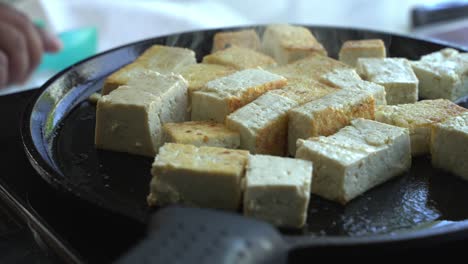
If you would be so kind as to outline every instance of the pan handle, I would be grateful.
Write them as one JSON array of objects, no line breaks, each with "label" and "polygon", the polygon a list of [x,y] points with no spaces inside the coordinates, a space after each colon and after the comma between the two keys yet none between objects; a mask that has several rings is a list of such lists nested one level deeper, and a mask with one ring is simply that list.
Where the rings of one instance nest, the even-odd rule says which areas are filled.
[{"label": "pan handle", "polygon": [[287,263],[287,247],[281,236],[274,227],[266,223],[231,213],[216,210],[178,207],[168,207],[158,211],[151,219],[149,235],[127,254],[116,262],[121,264],[134,263],[230,263]]},{"label": "pan handle", "polygon": [[411,11],[412,28],[415,28],[431,24],[449,21],[451,21],[462,18],[466,18],[468,15],[468,3],[465,1],[453,1],[432,5],[428,4],[415,6]]}]

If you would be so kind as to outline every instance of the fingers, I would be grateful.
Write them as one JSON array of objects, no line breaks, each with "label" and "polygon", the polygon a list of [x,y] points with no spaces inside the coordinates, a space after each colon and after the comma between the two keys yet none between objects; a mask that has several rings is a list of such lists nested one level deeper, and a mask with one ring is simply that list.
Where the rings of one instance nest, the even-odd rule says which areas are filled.
[{"label": "fingers", "polygon": [[28,54],[28,48],[25,37],[22,32],[10,25],[5,23],[0,23],[0,50],[6,55],[8,63],[8,76],[7,83],[21,82],[25,80],[28,74],[30,62]]},{"label": "fingers", "polygon": [[43,48],[44,46],[44,51],[49,52],[55,52],[59,51],[62,47],[62,44],[57,37],[51,34],[47,31],[41,28],[38,28],[38,32],[40,36],[42,42]]},{"label": "fingers", "polygon": [[[38,31],[31,21],[23,14],[9,7],[0,8],[0,16],[3,23],[6,23],[12,26],[23,35],[26,45],[28,55],[29,53],[28,60],[29,60],[28,69],[26,75],[30,74],[40,62],[42,56],[43,48],[41,37]],[[18,77],[22,80],[26,79],[23,75],[22,78]]]},{"label": "fingers", "polygon": [[8,84],[20,82],[24,82],[40,62],[44,51],[55,52],[61,48],[61,44],[58,39],[45,31],[39,29],[22,13],[4,4],[0,4],[0,88]]}]

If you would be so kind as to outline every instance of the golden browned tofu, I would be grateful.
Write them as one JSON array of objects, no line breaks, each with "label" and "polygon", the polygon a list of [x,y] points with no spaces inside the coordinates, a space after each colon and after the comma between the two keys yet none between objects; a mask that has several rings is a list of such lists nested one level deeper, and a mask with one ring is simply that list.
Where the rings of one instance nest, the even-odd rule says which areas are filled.
[{"label": "golden browned tofu", "polygon": [[288,122],[287,113],[292,108],[319,98],[331,93],[339,90],[309,79],[289,79],[287,85],[282,88],[269,91],[255,100],[227,116],[226,121],[227,127],[240,132],[241,138],[241,143],[240,148],[249,150],[252,153],[258,153],[274,155],[285,155],[287,152],[287,138]]},{"label": "golden browned tofu", "polygon": [[351,120],[358,118],[375,119],[375,101],[371,93],[363,91],[351,89],[344,89],[321,98],[307,103],[301,106],[291,109],[288,114],[289,119],[288,128],[288,147],[290,155],[295,155],[296,151],[296,144],[299,139],[306,139],[310,137],[321,136],[328,136],[333,134],[342,128],[350,124]]},{"label": "golden browned tofu", "polygon": [[280,64],[286,64],[305,57],[314,52],[327,56],[327,52],[314,36],[307,28],[300,26],[296,26],[284,24],[280,24],[276,25],[271,25],[267,27],[263,35],[262,48],[265,53],[271,56]]},{"label": "golden browned tofu", "polygon": [[430,149],[431,128],[436,124],[442,122],[451,117],[460,115],[468,110],[446,99],[438,99],[436,100],[424,100],[411,104],[406,104],[382,106],[377,107],[375,116],[377,121],[409,129],[411,141],[411,151],[413,156],[424,154],[428,154]]},{"label": "golden browned tofu", "polygon": [[192,93],[192,110],[191,114],[192,120],[213,120],[219,122],[224,122],[227,115],[231,113],[254,100],[267,91],[280,88],[287,84],[287,80],[283,77],[260,69],[246,69],[224,77],[213,80],[207,83],[203,89]]},{"label": "golden browned tofu", "polygon": [[150,184],[150,193],[147,198],[147,202],[151,206],[159,205],[180,204],[191,206],[232,210],[238,210],[240,206],[242,194],[242,182],[249,153],[243,150],[236,150],[213,147],[196,147],[191,145],[167,143],[159,149],[159,153],[156,157],[152,166],[151,172],[153,177]]},{"label": "golden browned tofu", "polygon": [[270,65],[275,65],[276,63],[274,59],[264,54],[255,51],[250,49],[233,46],[229,48],[222,50],[216,52],[206,56],[203,59],[203,63],[219,64],[222,65],[235,68],[239,70],[258,67],[262,67]]},{"label": "golden browned tofu", "polygon": [[317,53],[312,53],[311,55],[305,58],[286,65],[275,67],[271,67],[265,68],[269,71],[283,76],[288,79],[293,78],[302,78],[313,79],[319,81],[321,76],[336,69],[347,68],[351,67],[347,65],[329,57],[321,55]]},{"label": "golden browned tofu", "polygon": [[167,123],[163,126],[166,142],[185,144],[189,144],[197,146],[206,146],[221,147],[233,149],[238,148],[240,144],[240,136],[238,132],[228,129],[224,124],[211,121],[188,121],[190,122],[176,123]]},{"label": "golden browned tofu", "polygon": [[380,39],[368,39],[366,40],[355,40],[345,41],[342,46],[339,53],[339,60],[355,68],[357,63],[358,58],[386,58],[386,51],[384,42]]},{"label": "golden browned tofu", "polygon": [[300,105],[317,99],[322,97],[326,95],[340,90],[341,89],[331,87],[316,81],[312,79],[300,78],[292,78],[288,80],[288,84],[282,88],[270,91],[273,93],[287,98],[297,102]]},{"label": "golden browned tofu", "polygon": [[188,66],[181,70],[181,74],[188,82],[189,96],[193,92],[201,89],[207,82],[212,80],[218,78],[231,74],[235,72],[235,69],[233,68],[217,64],[212,64],[201,63],[197,64],[192,64]]},{"label": "golden browned tofu", "polygon": [[186,67],[188,65],[196,63],[195,52],[189,49],[177,47],[173,47],[158,45],[154,45],[148,49],[133,62],[125,66],[108,76],[104,83],[101,93],[104,95],[108,94],[121,85],[127,85],[129,80],[133,79],[137,75],[148,70],[150,70],[165,74],[180,72],[182,68]]},{"label": "golden browned tofu", "polygon": [[195,52],[192,50],[186,48],[166,46],[160,45],[154,45],[145,51],[137,60],[139,62],[143,64],[147,69],[155,71],[162,73],[166,73],[179,72],[183,68],[188,65],[196,63]]},{"label": "golden browned tofu", "polygon": [[216,33],[213,39],[213,45],[212,52],[213,52],[234,46],[255,50],[259,50],[261,45],[259,36],[252,28],[247,30],[231,31],[224,32],[220,32]]}]

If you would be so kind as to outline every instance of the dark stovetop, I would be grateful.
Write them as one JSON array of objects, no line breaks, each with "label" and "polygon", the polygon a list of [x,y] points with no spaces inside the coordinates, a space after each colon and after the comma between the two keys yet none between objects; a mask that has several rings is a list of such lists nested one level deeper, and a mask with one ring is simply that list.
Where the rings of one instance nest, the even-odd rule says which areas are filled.
[{"label": "dark stovetop", "polygon": [[[24,153],[19,130],[23,110],[38,91],[34,90],[0,97],[0,122],[2,128],[0,134],[1,155],[0,172],[0,263],[50,263],[57,259],[75,260],[93,263],[107,263],[117,258],[140,239],[144,235],[145,227],[131,220],[105,212],[66,194],[58,192],[43,181],[31,166]],[[52,245],[54,250],[42,251],[34,239],[33,232],[44,240],[42,245]]]}]

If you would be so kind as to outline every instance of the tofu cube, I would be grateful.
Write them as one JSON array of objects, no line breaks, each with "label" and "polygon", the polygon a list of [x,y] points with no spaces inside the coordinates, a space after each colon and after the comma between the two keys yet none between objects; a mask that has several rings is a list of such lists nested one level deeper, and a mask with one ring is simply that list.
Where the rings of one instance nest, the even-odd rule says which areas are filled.
[{"label": "tofu cube", "polygon": [[188,82],[188,103],[189,101],[188,109],[189,115],[191,111],[191,99],[193,92],[197,91],[203,88],[206,83],[212,80],[229,75],[235,72],[236,70],[230,67],[225,66],[216,64],[211,64],[200,63],[189,65],[181,70],[181,74]]},{"label": "tofu cube", "polygon": [[294,101],[301,105],[308,102],[315,100],[324,96],[331,93],[338,91],[338,89],[334,88],[313,80],[314,79],[298,78],[292,78],[288,80],[287,85],[282,88],[270,91],[269,93],[276,94],[285,97]]},{"label": "tofu cube", "polygon": [[252,101],[267,91],[283,87],[287,82],[284,77],[259,69],[247,69],[224,77],[213,80],[207,83],[203,89],[192,94],[192,110],[191,115],[193,121],[207,120],[211,120],[224,123],[226,116],[231,113]]},{"label": "tofu cube", "polygon": [[255,50],[259,50],[261,46],[260,39],[257,33],[252,28],[247,30],[229,31],[216,33],[213,39],[213,43],[212,52],[214,52],[228,48],[234,46]]},{"label": "tofu cube", "polygon": [[275,25],[269,25],[264,32],[262,42],[262,51],[274,58],[279,64],[286,64],[306,57],[312,53],[315,52],[320,54],[326,56],[327,52],[314,36],[309,29],[301,26],[296,26],[284,24],[279,24]]},{"label": "tofu cube", "polygon": [[188,81],[189,97],[194,92],[203,88],[206,83],[212,80],[234,73],[236,70],[230,67],[225,66],[216,64],[211,64],[199,63],[197,64],[193,64],[189,65],[181,70],[180,74]]},{"label": "tofu cube", "polygon": [[292,63],[280,66],[272,66],[265,68],[270,72],[278,74],[287,78],[288,79],[293,78],[312,79],[318,81],[320,80],[321,76],[333,70],[338,69],[346,68],[350,69],[351,67],[347,65],[329,57],[316,53],[312,53],[312,54],[303,59],[298,60]]},{"label": "tofu cube", "polygon": [[375,102],[373,96],[369,93],[356,90],[350,90],[344,89],[292,109],[288,113],[289,120],[288,125],[288,146],[289,154],[294,156],[296,152],[296,144],[299,139],[306,139],[310,137],[332,135],[342,128],[350,124],[351,120],[358,118],[374,119],[375,107]]},{"label": "tofu cube", "polygon": [[305,140],[300,140],[296,158],[310,160],[314,165],[312,188],[312,192],[324,198],[344,204],[370,189],[399,175],[411,167],[411,154],[409,133],[407,129],[389,125],[366,119],[354,119],[351,124],[330,137],[316,137]]},{"label": "tofu cube", "polygon": [[147,50],[136,60],[142,63],[147,69],[159,72],[165,74],[173,73],[177,73],[188,65],[195,64],[196,62],[196,55],[194,51],[190,49],[179,47],[168,46],[160,45],[154,45]]},{"label": "tofu cube", "polygon": [[96,113],[95,144],[97,148],[105,149],[141,155],[154,157],[158,149],[163,143],[162,123],[171,122],[181,122],[187,120],[187,82],[179,75],[163,75],[156,72],[147,72],[139,76],[138,81],[132,82],[134,86],[122,86],[108,94],[98,100]]},{"label": "tofu cube", "polygon": [[366,39],[364,40],[353,40],[345,41],[342,46],[339,52],[339,59],[340,61],[349,65],[356,68],[358,58],[386,58],[386,51],[384,42],[380,39]]},{"label": "tofu cube", "polygon": [[227,116],[226,121],[226,125],[229,129],[240,132],[240,148],[248,150],[251,153],[267,154],[280,156],[285,155],[287,144],[287,112],[292,108],[296,106],[297,102],[273,93],[268,92],[255,100]]},{"label": "tofu cube", "polygon": [[88,97],[88,101],[92,104],[97,104],[98,100],[103,96],[99,93],[97,92],[92,94]]},{"label": "tofu cube", "polygon": [[419,82],[410,65],[407,59],[401,58],[386,58],[382,59],[374,58],[360,58],[358,61],[358,73],[366,80],[376,83],[385,87],[386,97],[387,104],[391,105],[400,104],[413,103],[418,100],[418,84]]},{"label": "tofu cube", "polygon": [[163,74],[178,73],[180,70],[188,65],[196,63],[195,52],[189,49],[183,48],[158,45],[154,45],[141,54],[135,61],[125,66],[108,76],[105,81],[101,92],[104,96],[122,85],[127,85],[130,80],[135,79],[135,76],[149,70],[155,71]]},{"label": "tofu cube", "polygon": [[460,53],[453,49],[447,48],[424,56],[423,55],[419,61],[412,62],[413,69],[420,82],[419,89],[419,97],[427,99],[433,99],[444,98],[453,101],[468,94],[468,58],[467,53]]},{"label": "tofu cube", "polygon": [[190,122],[176,123],[168,123],[164,124],[165,142],[194,145],[198,147],[203,146],[221,147],[226,148],[235,149],[239,147],[240,143],[240,136],[238,132],[230,130],[223,124],[211,121],[188,121]]},{"label": "tofu cube", "polygon": [[198,148],[192,145],[167,143],[160,148],[159,153],[154,160],[151,171],[153,177],[150,184],[150,193],[147,198],[147,201],[150,206],[162,206],[174,204],[179,204],[188,206],[232,210],[236,210],[240,209],[242,190],[241,180],[244,178],[245,168],[248,157],[248,151],[203,146]]},{"label": "tofu cube", "polygon": [[106,78],[104,82],[103,87],[101,90],[101,95],[106,95],[121,86],[127,85],[130,80],[136,78],[133,76],[143,73],[147,71],[147,70],[143,65],[136,61],[129,64],[119,69]]},{"label": "tofu cube", "polygon": [[203,63],[224,65],[225,66],[234,68],[238,70],[241,70],[250,68],[263,67],[276,64],[274,59],[264,54],[250,49],[233,46],[234,47],[227,48],[205,56],[202,61]]},{"label": "tofu cube", "polygon": [[162,132],[157,125],[160,121],[157,115],[157,97],[149,93],[128,87],[122,85],[122,87],[105,96],[98,101],[96,115],[95,144],[97,148],[153,157],[156,153],[155,149],[158,144],[159,136]]},{"label": "tofu cube", "polygon": [[362,79],[359,75],[354,68],[338,68],[330,71],[321,76],[320,77],[319,81],[324,83],[333,87],[341,88],[346,87],[357,82],[362,81]]},{"label": "tofu cube", "polygon": [[468,110],[453,103],[446,99],[438,99],[436,100],[425,100],[419,101],[413,104],[403,104],[392,106],[378,106],[376,110],[375,119],[377,121],[409,129],[411,144],[412,155],[415,156],[425,154],[429,154],[430,150],[430,140],[432,127],[436,124],[442,122],[451,117],[457,116],[468,111]]},{"label": "tofu cube", "polygon": [[324,83],[330,86],[342,89],[353,89],[360,90],[368,92],[372,94],[375,100],[376,105],[386,105],[386,93],[384,87],[375,83],[370,82],[362,80],[354,69],[337,69],[323,75],[320,80]]},{"label": "tofu cube", "polygon": [[250,155],[248,159],[245,181],[244,208],[244,214],[258,219],[266,221],[276,226],[282,227],[297,228],[303,227],[307,218],[307,211],[310,198],[310,193],[313,167],[310,161],[263,155]]},{"label": "tofu cube", "polygon": [[175,74],[161,74],[157,72],[149,70],[147,70],[136,75],[128,81],[128,87],[135,88],[148,92],[160,98],[160,111],[158,114],[162,123],[171,122],[182,122],[187,120],[190,118],[188,110],[188,83],[181,75]]},{"label": "tofu cube", "polygon": [[468,113],[466,112],[459,116],[452,117],[441,123],[435,125],[432,130],[431,145],[432,164],[434,167],[443,169],[465,180],[468,180],[468,164],[467,160],[468,154]]}]

